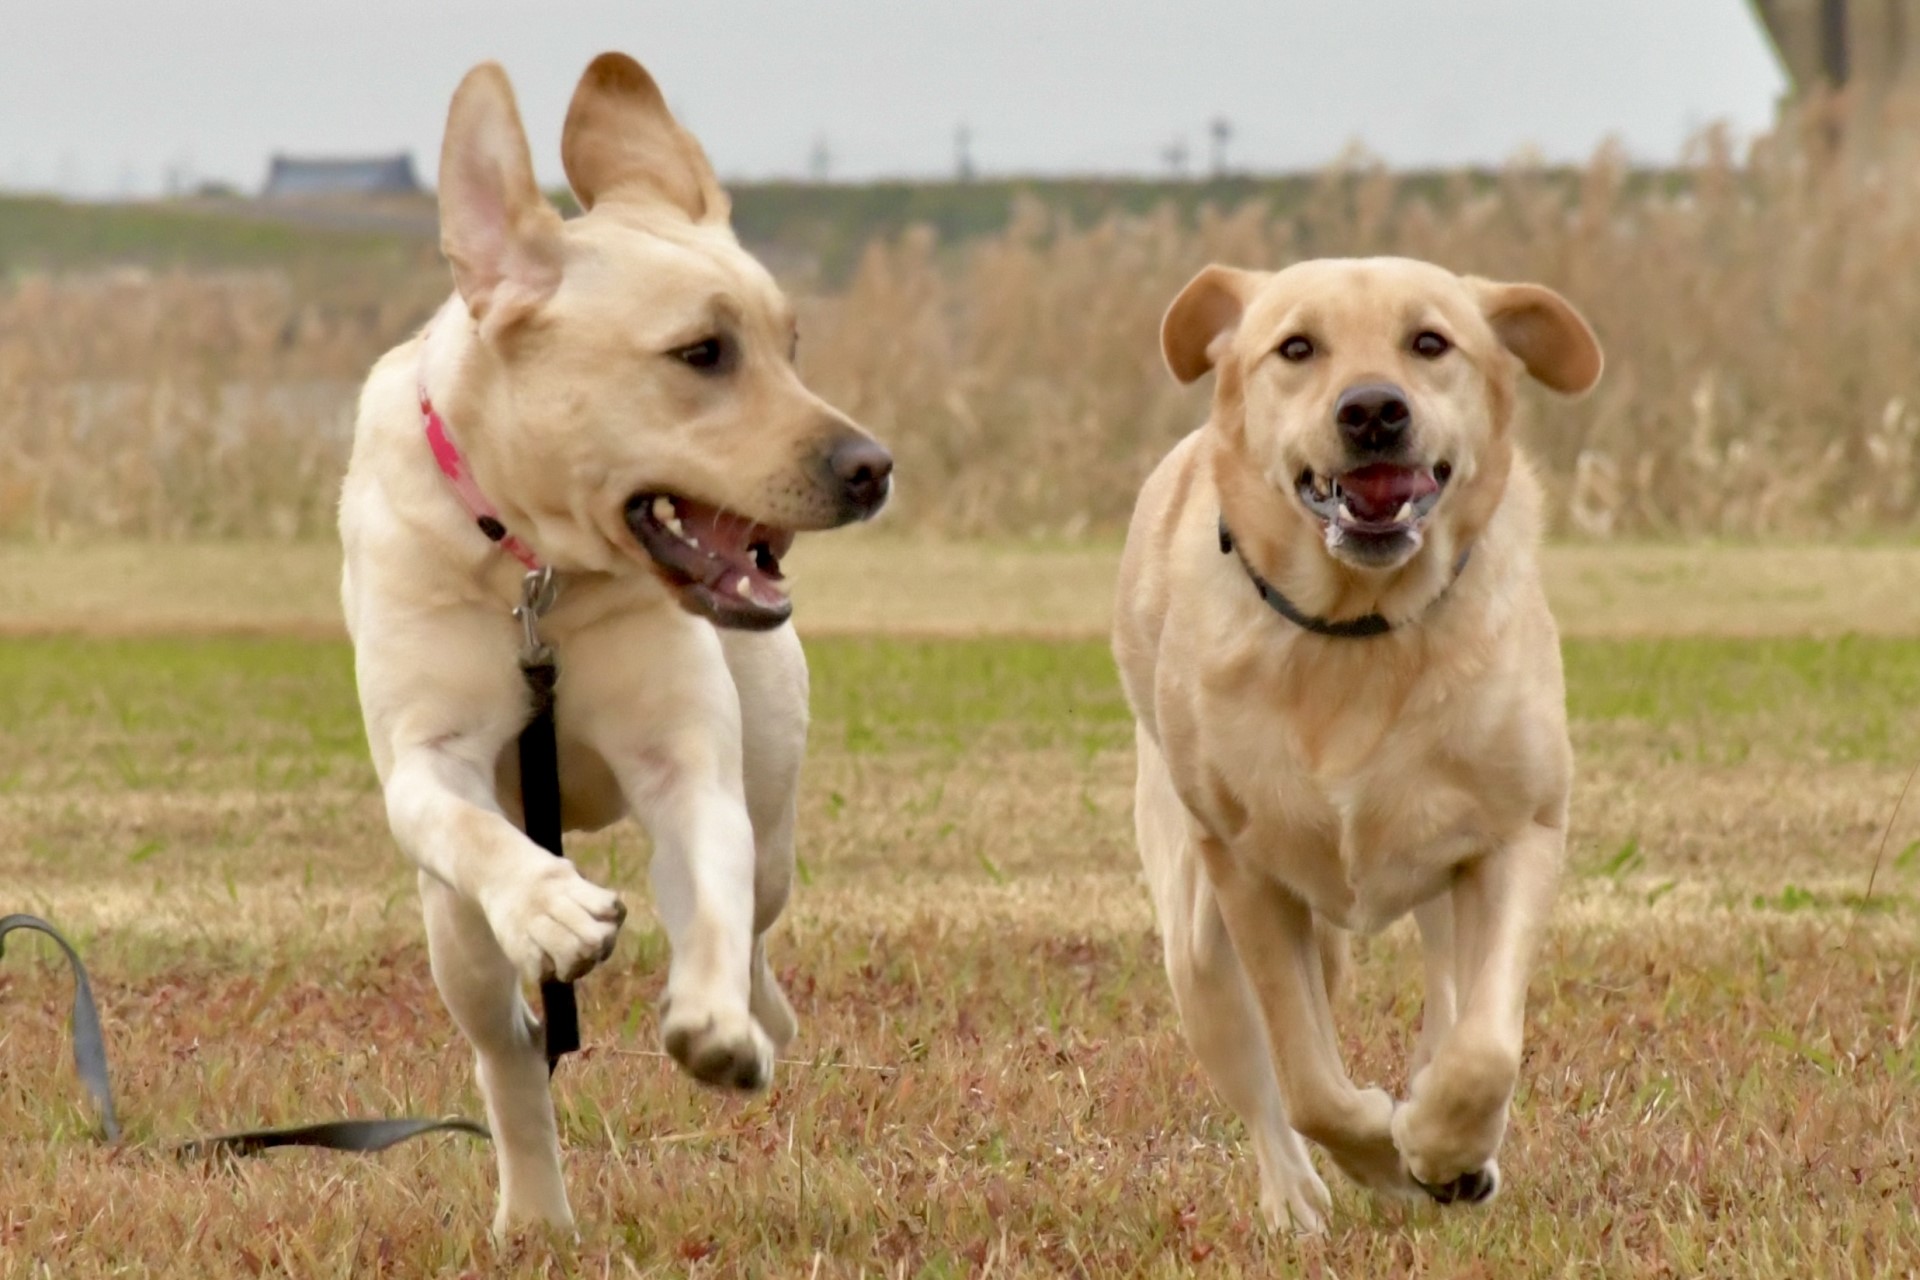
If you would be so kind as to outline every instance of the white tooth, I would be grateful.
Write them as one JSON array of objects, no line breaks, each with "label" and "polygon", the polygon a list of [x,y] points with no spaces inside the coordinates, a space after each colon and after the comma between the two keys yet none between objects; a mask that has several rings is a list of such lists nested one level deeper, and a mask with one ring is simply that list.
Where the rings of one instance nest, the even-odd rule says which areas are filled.
[{"label": "white tooth", "polygon": [[743,598],[750,598],[751,592],[751,584],[750,579],[746,576],[741,576],[735,584],[736,593]]},{"label": "white tooth", "polygon": [[1351,523],[1358,523],[1357,519],[1347,503],[1343,499],[1340,503],[1338,509],[1338,514],[1341,520]]},{"label": "white tooth", "polygon": [[684,540],[687,536],[682,523],[677,517],[670,517],[663,522],[666,528]]},{"label": "white tooth", "polygon": [[1410,523],[1414,517],[1413,507],[1411,501],[1405,501],[1396,514],[1395,523]]},{"label": "white tooth", "polygon": [[652,514],[656,520],[671,527],[671,523],[676,520],[676,511],[672,500],[664,495],[655,498],[652,507]]},{"label": "white tooth", "polygon": [[690,547],[697,550],[701,549],[697,539],[690,535],[683,535],[685,540]]}]

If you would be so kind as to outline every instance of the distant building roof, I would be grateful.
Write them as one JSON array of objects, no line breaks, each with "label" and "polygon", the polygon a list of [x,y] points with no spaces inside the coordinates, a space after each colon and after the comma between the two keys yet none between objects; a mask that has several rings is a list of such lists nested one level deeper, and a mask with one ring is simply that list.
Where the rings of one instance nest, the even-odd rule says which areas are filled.
[{"label": "distant building roof", "polygon": [[409,152],[390,156],[338,158],[312,158],[278,155],[272,157],[263,195],[269,197],[287,197],[333,195],[411,194],[422,191]]}]

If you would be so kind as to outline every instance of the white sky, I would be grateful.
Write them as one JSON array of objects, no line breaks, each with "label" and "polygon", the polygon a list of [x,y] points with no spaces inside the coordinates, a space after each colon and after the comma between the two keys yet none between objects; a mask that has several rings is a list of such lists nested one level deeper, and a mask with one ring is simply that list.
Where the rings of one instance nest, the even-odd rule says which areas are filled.
[{"label": "white sky", "polygon": [[464,69],[484,57],[502,60],[518,88],[542,179],[559,182],[558,128],[579,70],[601,49],[622,48],[646,63],[727,178],[802,176],[817,139],[826,139],[836,179],[950,174],[957,126],[967,124],[982,173],[1156,173],[1177,138],[1205,165],[1208,120],[1230,119],[1234,167],[1268,172],[1319,166],[1356,139],[1396,166],[1497,162],[1530,145],[1550,159],[1580,159],[1611,135],[1640,159],[1671,160],[1690,131],[1718,119],[1747,134],[1766,125],[1783,79],[1743,0],[1085,0],[473,0],[0,0],[0,185],[97,196],[156,192],[169,168],[256,188],[272,151],[324,154],[410,150],[431,182],[447,100]]}]

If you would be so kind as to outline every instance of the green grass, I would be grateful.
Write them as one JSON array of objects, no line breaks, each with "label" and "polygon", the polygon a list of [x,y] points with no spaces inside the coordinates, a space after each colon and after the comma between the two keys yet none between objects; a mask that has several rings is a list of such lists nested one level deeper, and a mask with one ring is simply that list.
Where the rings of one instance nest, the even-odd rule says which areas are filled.
[{"label": "green grass", "polygon": [[[152,782],[165,785],[189,761],[257,759],[262,734],[273,749],[312,758],[329,768],[358,766],[363,750],[349,651],[341,642],[272,638],[78,639],[57,636],[0,641],[0,721],[13,729],[0,743],[0,777],[54,763],[39,743],[107,727],[149,758]],[[1565,651],[1570,715],[1592,733],[1653,731],[1690,759],[1743,760],[1757,749],[1796,759],[1810,752],[1835,761],[1899,762],[1920,756],[1920,640],[1845,637],[1833,640],[1736,640],[1717,638],[1569,642]],[[814,675],[814,740],[861,754],[932,748],[971,752],[1009,741],[1028,747],[1124,748],[1131,740],[1131,722],[1104,641],[834,639],[809,642]],[[1781,716],[1791,717],[1793,734],[1778,733]]]},{"label": "green grass", "polygon": [[[749,182],[729,184],[735,229],[750,246],[806,257],[829,286],[847,279],[867,245],[921,226],[932,229],[946,246],[997,235],[1006,230],[1024,203],[1042,207],[1068,225],[1084,227],[1116,215],[1143,216],[1163,210],[1189,225],[1206,209],[1225,214],[1253,204],[1290,216],[1314,200],[1349,201],[1361,175],[1283,174],[1172,179],[1012,177],[969,181],[839,183]],[[428,218],[410,230],[327,229],[264,207],[245,210],[165,203],[88,204],[41,197],[0,197],[0,277],[23,268],[51,269],[128,264],[191,267],[273,266],[319,258],[388,257],[432,245]],[[1488,193],[1502,181],[1495,171],[1396,174],[1396,199],[1448,202],[1465,193]],[[1630,189],[1683,187],[1690,179],[1678,173],[1648,170],[1631,175]],[[1551,179],[1571,196],[1579,190],[1579,172],[1557,169]],[[578,208],[567,191],[549,193],[563,212]]]},{"label": "green grass", "polygon": [[431,252],[430,236],[359,230],[328,230],[262,216],[247,216],[181,205],[150,203],[87,204],[42,197],[0,196],[0,279],[24,270],[59,270],[131,265],[162,269],[283,268],[320,272],[349,264],[385,268],[419,261],[423,244]]},{"label": "green grass", "polygon": [[1758,754],[1772,758],[1883,762],[1920,758],[1920,639],[1843,637],[1832,640],[1790,639],[1757,640],[1679,639],[1628,643],[1572,642],[1565,649],[1570,714],[1594,726],[1651,733],[1668,753],[1699,760],[1738,763]]},{"label": "green grass", "polygon": [[[590,1053],[564,1067],[556,1086],[581,1239],[486,1242],[492,1160],[466,1140],[433,1140],[368,1161],[284,1152],[229,1172],[174,1162],[164,1144],[189,1133],[350,1112],[476,1112],[467,1059],[428,977],[411,876],[390,842],[361,738],[345,645],[286,639],[0,639],[0,910],[34,909],[67,926],[94,966],[133,1146],[98,1147],[63,1047],[66,983],[43,945],[16,937],[0,965],[0,1274],[392,1274],[1035,1275],[1898,1275],[1919,1252],[1920,805],[1896,822],[1871,904],[1861,901],[1868,868],[1920,738],[1920,645],[1899,641],[1578,641],[1566,649],[1572,719],[1581,754],[1571,881],[1533,989],[1527,1062],[1503,1161],[1510,1188],[1488,1211],[1386,1208],[1338,1185],[1334,1233],[1312,1245],[1268,1237],[1254,1225],[1251,1158],[1178,1037],[1130,844],[1130,726],[1102,642],[834,640],[812,642],[815,724],[801,818],[803,875],[775,954],[803,1020],[802,1039],[768,1097],[726,1101],[687,1085],[654,1053],[666,948],[648,910],[635,911],[615,958],[582,987]],[[1361,944],[1358,989],[1339,1017],[1352,1074],[1399,1089],[1418,1013],[1418,961],[1403,930]],[[630,828],[570,843],[581,866],[644,904],[645,840]]]}]

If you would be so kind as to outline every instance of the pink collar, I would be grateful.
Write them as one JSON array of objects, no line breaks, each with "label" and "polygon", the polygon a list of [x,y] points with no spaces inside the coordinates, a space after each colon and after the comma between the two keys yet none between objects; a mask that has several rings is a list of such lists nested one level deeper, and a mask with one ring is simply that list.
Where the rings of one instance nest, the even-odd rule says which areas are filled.
[{"label": "pink collar", "polygon": [[518,560],[532,573],[544,567],[537,554],[520,538],[509,532],[473,477],[465,459],[454,443],[441,417],[434,408],[425,385],[423,349],[422,371],[418,383],[418,399],[426,437],[437,465],[483,534]]}]

